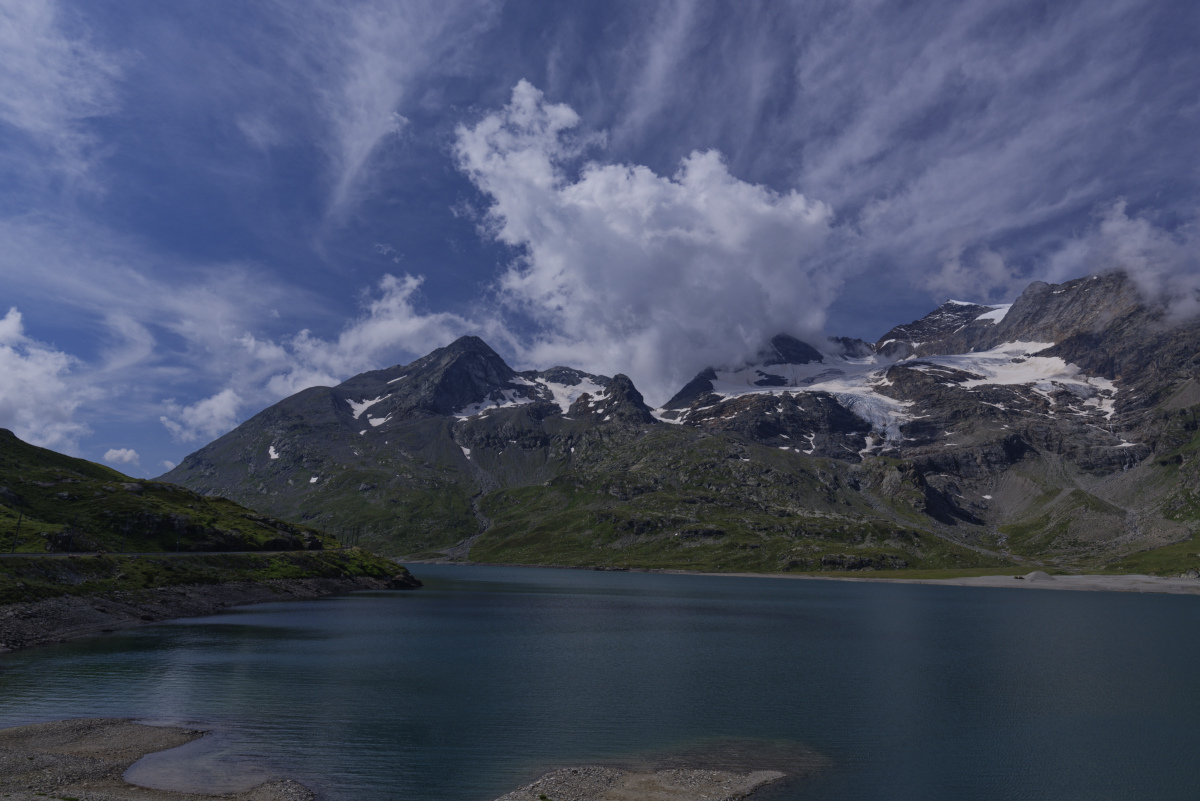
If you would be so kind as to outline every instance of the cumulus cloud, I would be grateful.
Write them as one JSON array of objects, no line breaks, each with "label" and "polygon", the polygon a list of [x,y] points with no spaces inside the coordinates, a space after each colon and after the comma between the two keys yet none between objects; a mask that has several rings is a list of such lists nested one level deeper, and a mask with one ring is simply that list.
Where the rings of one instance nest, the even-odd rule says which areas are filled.
[{"label": "cumulus cloud", "polygon": [[107,450],[103,456],[104,461],[114,464],[131,464],[136,465],[140,463],[140,457],[136,450],[128,448]]},{"label": "cumulus cloud", "polygon": [[1119,201],[1100,211],[1097,223],[1082,236],[1068,242],[1050,261],[1050,273],[1056,278],[1118,270],[1128,272],[1145,298],[1165,305],[1173,319],[1186,319],[1200,314],[1200,215],[1171,230],[1156,224],[1144,216],[1130,216],[1126,201]]},{"label": "cumulus cloud", "polygon": [[164,460],[160,463],[164,470],[168,472],[172,470],[177,466],[175,462],[168,460]]},{"label": "cumulus cloud", "polygon": [[25,335],[21,313],[11,307],[0,323],[0,426],[11,429],[18,437],[38,445],[63,450],[76,450],[78,438],[91,432],[74,418],[81,404],[96,396],[93,389],[73,380],[72,372],[79,364],[72,356]]},{"label": "cumulus cloud", "polygon": [[640,165],[587,162],[572,172],[582,149],[597,138],[575,135],[580,119],[568,105],[547,103],[541,92],[524,80],[513,89],[511,103],[472,126],[458,127],[455,151],[461,169],[491,201],[483,223],[486,233],[521,253],[498,281],[499,298],[510,308],[527,315],[541,330],[522,350],[524,358],[538,364],[567,361],[604,372],[625,371],[644,389],[663,396],[709,363],[734,363],[756,352],[770,336],[785,330],[809,336],[822,330],[825,310],[841,283],[837,271],[821,261],[819,251],[833,230],[830,207],[792,191],[782,193],[735,178],[717,152],[692,151],[669,178]]},{"label": "cumulus cloud", "polygon": [[214,438],[230,430],[240,421],[239,414],[243,404],[242,398],[232,388],[226,388],[212,396],[186,406],[176,403],[173,399],[165,402],[167,414],[160,417],[160,421],[176,440],[183,442],[194,442],[204,438]]}]

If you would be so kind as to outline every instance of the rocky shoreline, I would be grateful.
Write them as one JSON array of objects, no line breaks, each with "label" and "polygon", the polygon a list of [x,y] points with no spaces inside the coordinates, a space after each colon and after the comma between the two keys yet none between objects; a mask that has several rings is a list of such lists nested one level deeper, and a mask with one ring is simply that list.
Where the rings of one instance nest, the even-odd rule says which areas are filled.
[{"label": "rocky shoreline", "polygon": [[343,578],[316,578],[229,582],[220,584],[180,585],[152,589],[114,592],[89,596],[63,596],[37,601],[14,603],[0,607],[0,653],[97,634],[106,633],[170,619],[209,615],[233,606],[289,600],[305,600],[360,590],[395,588],[394,580],[365,577]]},{"label": "rocky shoreline", "polygon": [[[96,801],[211,801],[214,795],[166,791],[138,786],[124,780],[123,775],[136,761],[147,754],[181,746],[204,735],[204,731],[139,724],[129,720],[108,718],[55,721],[0,730],[0,795],[13,801],[44,801],[47,797]],[[306,787],[294,781],[282,779],[267,782],[240,793],[220,795],[228,801],[313,801],[315,795]]]},{"label": "rocky shoreline", "polygon": [[[238,792],[176,791],[143,786],[125,779],[133,765],[146,755],[176,748],[203,737],[207,732],[197,729],[148,725],[121,718],[94,718],[57,721],[0,729],[0,796],[15,801],[37,801],[48,797],[81,801],[200,801],[217,797],[231,801],[315,801],[314,791],[292,779],[273,778]],[[721,754],[708,754],[714,763],[700,765],[694,756],[650,767],[590,765],[553,770],[527,785],[502,796],[498,801],[735,801],[749,797],[762,786],[807,774],[816,763],[811,756],[788,768],[791,773],[745,765],[725,764]]]},{"label": "rocky shoreline", "polygon": [[628,801],[734,801],[745,798],[761,787],[785,778],[785,774],[779,771],[761,770],[738,772],[723,770],[689,769],[680,768],[638,771],[602,766],[582,766],[556,770],[546,774],[534,782],[502,796],[498,801]]}]

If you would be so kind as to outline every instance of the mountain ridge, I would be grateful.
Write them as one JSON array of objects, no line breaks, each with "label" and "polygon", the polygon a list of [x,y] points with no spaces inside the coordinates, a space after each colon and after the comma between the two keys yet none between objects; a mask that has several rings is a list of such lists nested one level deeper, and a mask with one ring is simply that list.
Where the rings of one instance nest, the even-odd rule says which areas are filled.
[{"label": "mountain ridge", "polygon": [[[375,548],[435,554],[470,540],[472,558],[527,559],[524,541],[569,562],[794,569],[815,564],[924,565],[970,561],[1001,565],[1017,560],[1056,561],[1065,566],[1112,565],[1140,550],[1188,541],[1196,530],[1194,485],[1189,428],[1200,399],[1195,320],[1166,329],[1162,309],[1141,300],[1127,275],[1112,273],[1053,285],[1033,283],[1011,304],[993,307],[950,300],[920,320],[894,327],[874,344],[840,337],[811,344],[780,333],[747,365],[703,370],[660,408],[651,410],[627,376],[602,377],[566,367],[516,372],[481,339],[467,336],[408,365],[362,374],[332,388],[312,388],[274,405],[186,459],[165,477],[202,492],[225,494],[293,520],[365,528]],[[887,533],[923,538],[917,547]]]}]

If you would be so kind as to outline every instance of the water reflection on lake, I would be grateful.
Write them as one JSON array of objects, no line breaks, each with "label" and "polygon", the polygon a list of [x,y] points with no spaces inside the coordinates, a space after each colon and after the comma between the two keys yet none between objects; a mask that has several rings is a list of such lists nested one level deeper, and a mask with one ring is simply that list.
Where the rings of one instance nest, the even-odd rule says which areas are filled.
[{"label": "water reflection on lake", "polygon": [[421,591],[366,593],[317,601],[263,605],[0,657],[0,725],[82,716],[124,716],[200,724],[220,731],[206,763],[285,773],[316,787],[328,798],[484,801],[528,781],[548,767],[700,749],[726,741],[762,744],[762,752],[814,749],[826,762],[812,779],[772,789],[764,797],[776,799],[1192,799],[1200,782],[1199,599],[1193,597],[525,569],[419,565],[413,571],[427,583]]}]

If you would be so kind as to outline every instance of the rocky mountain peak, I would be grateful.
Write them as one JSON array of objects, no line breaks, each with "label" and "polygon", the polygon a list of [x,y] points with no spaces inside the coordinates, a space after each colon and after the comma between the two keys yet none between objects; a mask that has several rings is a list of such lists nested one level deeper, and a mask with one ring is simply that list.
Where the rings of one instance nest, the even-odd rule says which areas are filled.
[{"label": "rocky mountain peak", "polygon": [[808,344],[786,333],[779,333],[771,339],[768,347],[760,354],[759,361],[763,366],[771,366],[783,364],[806,364],[823,361],[823,355],[817,350]]},{"label": "rocky mountain peak", "polygon": [[921,347],[941,340],[966,326],[996,307],[959,301],[949,300],[919,320],[906,324],[895,326],[876,342],[875,351],[885,358],[900,360],[914,354],[926,352]]},{"label": "rocky mountain peak", "polygon": [[716,372],[713,368],[709,367],[699,373],[664,404],[663,408],[667,410],[674,410],[685,409],[698,399],[711,393],[714,387],[713,382],[718,379]]},{"label": "rocky mountain peak", "polygon": [[609,381],[602,394],[581,396],[571,407],[570,416],[578,418],[586,415],[603,420],[615,419],[623,422],[634,423],[652,423],[656,422],[642,396],[628,376],[622,374],[618,374]]},{"label": "rocky mountain peak", "polygon": [[[785,365],[801,365],[823,363],[824,355],[815,348],[791,335],[782,332],[774,336],[758,354],[750,366],[757,367],[767,367]],[[663,405],[664,410],[677,410],[686,408],[699,399],[713,392],[714,382],[718,380],[717,370],[711,366],[701,371],[678,392]],[[778,379],[772,376],[762,372],[760,380],[773,385]]]},{"label": "rocky mountain peak", "polygon": [[465,336],[407,365],[361,374],[334,388],[334,395],[347,403],[346,412],[357,421],[369,407],[370,419],[396,421],[421,417],[451,415],[466,407],[486,402],[493,394],[506,392],[520,396],[530,395],[529,388],[519,383],[517,373],[485,342],[477,336]]}]

